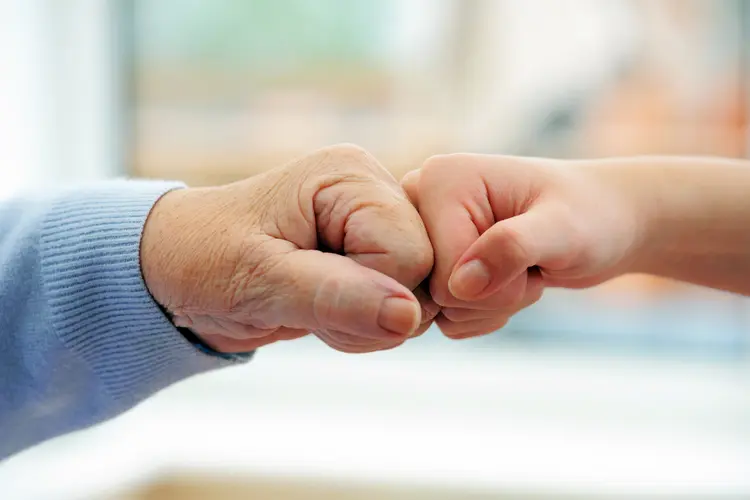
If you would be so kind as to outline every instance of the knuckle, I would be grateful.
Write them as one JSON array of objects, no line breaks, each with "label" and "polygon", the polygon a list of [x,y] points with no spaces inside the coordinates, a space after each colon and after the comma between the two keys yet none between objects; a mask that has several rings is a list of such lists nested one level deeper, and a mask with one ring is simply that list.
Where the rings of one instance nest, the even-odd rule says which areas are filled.
[{"label": "knuckle", "polygon": [[395,256],[396,260],[402,264],[404,282],[411,287],[419,284],[429,275],[432,270],[434,262],[434,258],[432,246],[420,241],[409,244],[402,245],[397,251],[400,255]]},{"label": "knuckle", "polygon": [[447,168],[451,168],[465,155],[458,153],[454,154],[441,154],[430,156],[423,164],[422,168],[425,173],[429,173],[436,170],[439,171]]},{"label": "knuckle", "polygon": [[293,164],[296,169],[312,181],[313,186],[322,183],[328,185],[344,180],[364,180],[368,178],[372,178],[374,174],[385,170],[369,152],[362,147],[352,144],[345,143],[326,147],[318,150],[311,154],[298,160]]},{"label": "knuckle", "polygon": [[523,241],[522,235],[516,229],[502,225],[498,225],[496,230],[493,234],[495,241],[494,246],[502,246],[505,252],[505,258],[518,265],[526,265],[529,261],[529,256]]},{"label": "knuckle", "polygon": [[415,251],[414,266],[416,274],[422,276],[422,280],[431,272],[434,264],[434,250],[428,240],[419,243]]},{"label": "knuckle", "polygon": [[428,184],[435,179],[441,179],[446,171],[450,169],[452,163],[450,159],[452,155],[436,155],[428,158],[422,165],[420,177],[420,183],[424,183]]},{"label": "knuckle", "polygon": [[362,170],[381,178],[387,171],[376,159],[372,154],[365,149],[357,145],[349,143],[345,143],[332,146],[326,149],[328,155],[338,163],[344,165],[348,168],[354,168]]},{"label": "knuckle", "polygon": [[315,288],[313,299],[312,309],[314,320],[317,325],[337,325],[340,319],[339,317],[341,313],[340,304],[345,286],[339,276],[326,276]]},{"label": "knuckle", "polygon": [[440,154],[431,156],[424,161],[422,168],[423,174],[428,173],[433,170],[442,168],[445,164],[450,155],[444,155]]},{"label": "knuckle", "polygon": [[324,149],[324,151],[334,154],[351,158],[362,159],[362,160],[371,158],[370,153],[362,147],[352,143],[340,143]]},{"label": "knuckle", "polygon": [[473,166],[474,162],[473,156],[465,153],[454,153],[452,154],[444,154],[434,155],[425,160],[422,167],[422,176],[426,176],[430,178],[442,178],[446,172],[456,172],[459,165],[464,168]]},{"label": "knuckle", "polygon": [[432,270],[434,259],[431,245],[425,245],[420,242],[407,237],[400,239],[386,249],[389,254],[388,260],[392,263],[388,265],[393,271],[391,276],[412,290],[427,278]]}]

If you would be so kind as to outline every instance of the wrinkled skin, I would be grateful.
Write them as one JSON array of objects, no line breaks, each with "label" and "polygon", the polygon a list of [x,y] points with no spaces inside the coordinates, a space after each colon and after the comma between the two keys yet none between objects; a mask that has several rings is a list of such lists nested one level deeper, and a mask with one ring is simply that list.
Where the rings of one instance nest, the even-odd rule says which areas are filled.
[{"label": "wrinkled skin", "polygon": [[439,311],[419,286],[432,270],[433,252],[422,221],[396,180],[372,156],[356,146],[342,145],[324,149],[274,170],[225,186],[174,190],[161,198],[148,218],[141,245],[141,263],[145,282],[153,297],[172,315],[175,325],[188,327],[215,349],[226,352],[248,351],[281,340],[297,338],[312,332],[337,351],[362,353],[392,348],[425,330]]}]

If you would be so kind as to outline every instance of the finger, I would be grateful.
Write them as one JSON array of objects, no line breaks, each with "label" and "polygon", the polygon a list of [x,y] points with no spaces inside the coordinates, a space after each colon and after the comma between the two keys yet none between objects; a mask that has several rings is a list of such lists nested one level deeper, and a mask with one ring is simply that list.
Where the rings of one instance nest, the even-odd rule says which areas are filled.
[{"label": "finger", "polygon": [[454,307],[489,311],[508,310],[515,310],[527,295],[529,286],[536,285],[528,282],[528,274],[524,273],[491,295],[479,300],[469,301],[464,301],[456,299],[453,300]]},{"label": "finger", "polygon": [[479,300],[492,295],[532,267],[543,264],[565,265],[561,261],[570,250],[570,235],[562,227],[552,207],[545,205],[540,205],[522,214],[495,224],[472,244],[457,262],[450,279],[449,286],[452,294],[464,300]]},{"label": "finger", "polygon": [[328,346],[340,352],[350,354],[364,354],[389,350],[393,349],[401,345],[406,341],[401,341],[396,343],[386,344],[385,343],[371,346],[338,344],[325,342]]},{"label": "finger", "polygon": [[[500,323],[507,322],[513,315],[537,302],[542,297],[543,287],[530,286],[523,300],[514,307],[510,309],[491,311],[474,311],[466,309],[462,310],[458,309],[451,311],[445,308],[441,313],[438,323],[443,331],[453,332],[450,336],[457,339],[457,334],[461,338],[466,338],[487,333],[488,332],[475,326],[487,323],[492,325],[494,320]],[[537,271],[532,271],[529,282],[541,282],[541,277]],[[461,317],[458,321],[455,316],[451,314],[454,311],[459,314],[465,314],[465,319]],[[477,317],[473,319],[471,317],[472,312],[477,313]],[[464,330],[462,325],[468,325]],[[484,313],[489,315],[483,318]]]},{"label": "finger", "polygon": [[496,310],[482,310],[463,308],[443,308],[440,313],[448,320],[452,322],[462,322],[482,320],[496,318],[500,313]]},{"label": "finger", "polygon": [[[428,330],[441,310],[440,306],[435,303],[430,294],[429,289],[429,281],[424,281],[418,288],[414,290],[415,295],[422,306],[422,323],[413,336],[418,337]],[[420,170],[413,170],[404,175],[401,182],[401,186],[412,204],[418,209],[419,201],[418,185]]]},{"label": "finger", "polygon": [[282,326],[300,329],[319,330],[335,330],[364,338],[396,341],[408,338],[419,326],[421,318],[419,303],[411,291],[390,277],[361,265],[343,256],[311,250],[297,250],[285,254],[268,256],[266,264],[256,271],[260,296],[253,302],[258,304],[256,310],[250,312],[250,316],[256,318],[256,323],[267,327]]},{"label": "finger", "polygon": [[433,261],[433,251],[423,223],[417,211],[393,176],[371,156],[357,148],[350,147],[349,154],[332,156],[336,164],[324,165],[325,173],[317,176],[303,196],[311,198],[319,236],[322,243],[334,251],[344,254],[365,266],[390,276],[412,290],[431,272]]},{"label": "finger", "polygon": [[430,286],[431,296],[437,304],[444,307],[459,306],[459,302],[451,295],[448,286],[448,280],[456,262],[479,236],[485,230],[495,221],[484,183],[479,175],[470,175],[471,164],[463,161],[460,157],[448,160],[429,160],[419,173],[407,175],[402,183],[410,198],[418,202],[419,211],[434,249],[434,265]]},{"label": "finger", "polygon": [[394,341],[378,341],[370,339],[365,339],[339,331],[319,330],[314,333],[318,338],[331,347],[339,351],[347,353],[362,353],[373,352],[388,349],[402,344],[405,340],[401,339]]},{"label": "finger", "polygon": [[419,337],[425,333],[431,327],[435,320],[431,320],[429,321],[421,324],[417,329],[414,334],[411,335],[411,338],[415,338]]},{"label": "finger", "polygon": [[509,316],[501,316],[493,318],[462,322],[454,322],[447,319],[441,314],[435,321],[445,336],[454,339],[460,339],[485,335],[499,330],[505,326],[509,320]]},{"label": "finger", "polygon": [[[441,314],[447,319],[454,322],[462,322],[489,319],[502,315],[511,315],[537,302],[541,298],[543,291],[543,287],[534,285],[528,287],[524,297],[510,306],[491,310],[483,309],[459,308],[446,308],[442,309]],[[541,283],[541,279],[537,277],[530,277],[529,283]]]},{"label": "finger", "polygon": [[[472,301],[456,301],[459,305],[453,309],[467,309],[489,311],[503,311],[512,313],[535,302],[541,298],[545,287],[546,279],[543,277],[538,268],[534,267],[527,270],[527,271],[493,293],[491,295],[480,300]],[[532,302],[528,301],[532,298]]]},{"label": "finger", "polygon": [[440,313],[441,309],[432,299],[429,293],[429,282],[425,281],[419,286],[413,292],[420,304],[421,308],[421,320],[420,325],[412,336],[415,337],[422,335],[426,331],[427,331],[433,322],[435,317]]},{"label": "finger", "polygon": [[[467,309],[487,311],[491,311],[506,310],[511,311],[516,310],[528,294],[534,294],[541,295],[544,285],[538,272],[534,273],[527,272],[518,277],[491,295],[480,300],[470,301],[460,300],[452,297],[447,301],[448,307],[456,309]],[[431,288],[436,287],[433,283]]]}]

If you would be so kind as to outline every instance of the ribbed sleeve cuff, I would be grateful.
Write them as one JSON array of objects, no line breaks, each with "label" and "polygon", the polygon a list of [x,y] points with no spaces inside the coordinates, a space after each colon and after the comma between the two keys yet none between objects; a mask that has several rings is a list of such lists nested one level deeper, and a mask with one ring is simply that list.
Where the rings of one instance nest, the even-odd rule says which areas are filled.
[{"label": "ribbed sleeve cuff", "polygon": [[146,219],[153,205],[166,192],[183,186],[177,183],[137,181],[118,181],[99,184],[68,192],[56,198],[43,223],[41,251],[44,286],[51,313],[52,327],[67,347],[81,357],[101,379],[103,384],[112,397],[126,405],[131,405],[175,382],[197,373],[232,364],[238,360],[223,359],[200,352],[183,337],[165,316],[150,295],[142,278],[139,259],[140,240]]}]

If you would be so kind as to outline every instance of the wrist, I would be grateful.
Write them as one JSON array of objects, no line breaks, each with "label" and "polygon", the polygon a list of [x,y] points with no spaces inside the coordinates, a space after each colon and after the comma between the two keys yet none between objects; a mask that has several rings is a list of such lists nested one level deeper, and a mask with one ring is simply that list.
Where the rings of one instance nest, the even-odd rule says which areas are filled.
[{"label": "wrist", "polygon": [[636,273],[662,274],[674,266],[675,262],[710,256],[723,256],[745,254],[750,246],[750,199],[747,195],[750,190],[750,169],[747,162],[714,158],[642,157],[584,162],[595,175],[615,192],[638,227],[637,237],[632,245],[630,263],[625,272]]},{"label": "wrist", "polygon": [[240,361],[249,359],[254,351],[227,353],[217,348],[192,329],[181,326],[174,319],[172,311],[175,287],[184,288],[189,272],[185,268],[189,266],[185,259],[180,257],[181,252],[192,253],[191,247],[183,237],[185,221],[195,222],[187,209],[186,199],[195,190],[189,188],[175,190],[165,193],[153,206],[146,220],[140,244],[140,258],[141,272],[147,289],[165,316],[175,328],[193,347],[207,355],[231,361]]},{"label": "wrist", "polygon": [[145,222],[140,244],[140,260],[141,272],[147,289],[155,301],[165,312],[169,313],[171,284],[174,280],[174,272],[172,265],[174,258],[173,244],[180,238],[175,232],[179,231],[180,224],[176,224],[180,205],[189,188],[169,191],[159,198],[153,206]]},{"label": "wrist", "polygon": [[669,249],[677,245],[678,233],[673,231],[675,215],[679,210],[676,206],[678,200],[673,200],[667,172],[662,171],[654,161],[646,158],[605,160],[603,170],[605,175],[609,176],[637,228],[637,236],[631,247],[627,266],[622,273],[643,273],[654,274],[653,269],[659,269],[664,260],[668,259]]},{"label": "wrist", "polygon": [[648,170],[633,160],[619,159],[602,159],[598,160],[573,160],[569,165],[576,173],[585,179],[585,191],[594,190],[600,203],[596,208],[599,220],[605,222],[598,226],[602,237],[596,244],[611,250],[611,257],[607,259],[611,267],[607,273],[609,278],[624,274],[644,272],[652,260],[658,259],[653,235],[661,232],[659,228],[661,221],[651,192],[652,186],[648,178]]}]

